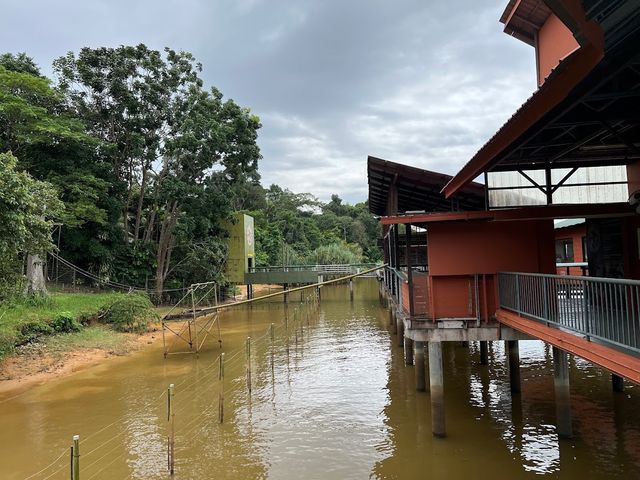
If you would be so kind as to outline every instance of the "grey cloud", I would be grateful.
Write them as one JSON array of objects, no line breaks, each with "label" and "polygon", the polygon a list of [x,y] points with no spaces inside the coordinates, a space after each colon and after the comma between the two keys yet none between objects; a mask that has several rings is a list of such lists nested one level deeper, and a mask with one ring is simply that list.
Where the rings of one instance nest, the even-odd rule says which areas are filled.
[{"label": "grey cloud", "polygon": [[192,51],[204,66],[204,79],[261,116],[264,125],[259,141],[264,157],[260,166],[265,184],[278,183],[295,191],[307,191],[326,199],[334,192],[353,202],[366,198],[366,156],[370,154],[453,174],[495,131],[535,88],[533,50],[502,33],[498,18],[507,0],[353,0],[349,1],[293,0],[226,0],[98,1],[62,0],[58,2],[13,2],[5,7],[0,23],[0,39],[6,51],[25,51],[36,58],[47,74],[53,58],[81,47],[143,42],[157,49],[166,46]]}]

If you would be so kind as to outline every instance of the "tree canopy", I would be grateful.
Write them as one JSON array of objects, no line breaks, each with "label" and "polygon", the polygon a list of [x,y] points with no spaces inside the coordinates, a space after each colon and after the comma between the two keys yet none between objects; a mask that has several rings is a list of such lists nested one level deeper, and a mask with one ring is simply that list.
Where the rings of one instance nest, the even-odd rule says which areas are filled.
[{"label": "tree canopy", "polygon": [[[365,204],[347,205],[336,194],[325,204],[308,193],[295,193],[275,185],[263,189],[258,171],[260,119],[248,109],[225,97],[216,87],[206,87],[200,76],[202,67],[190,53],[167,49],[159,52],[142,44],[134,46],[87,48],[68,53],[54,61],[54,82],[43,76],[34,61],[24,53],[0,55],[0,149],[3,173],[0,191],[2,214],[22,232],[34,231],[30,238],[22,234],[0,248],[3,265],[20,272],[15,263],[21,253],[53,249],[49,239],[52,218],[58,223],[61,255],[92,273],[132,286],[153,283],[158,293],[190,283],[224,279],[223,268],[226,256],[226,222],[233,211],[244,211],[256,217],[257,264],[338,263],[380,259],[377,243],[378,225]],[[4,191],[17,182],[24,186],[17,192]],[[24,208],[13,211],[9,206],[24,201]]]}]

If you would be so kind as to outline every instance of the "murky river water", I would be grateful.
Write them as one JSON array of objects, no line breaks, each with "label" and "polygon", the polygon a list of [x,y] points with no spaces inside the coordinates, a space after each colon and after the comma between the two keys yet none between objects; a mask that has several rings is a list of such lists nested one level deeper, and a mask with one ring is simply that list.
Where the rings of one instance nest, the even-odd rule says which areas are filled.
[{"label": "murky river water", "polygon": [[[570,362],[575,439],[559,442],[556,434],[550,351],[540,342],[521,342],[522,394],[513,400],[509,391],[503,346],[497,342],[490,346],[490,366],[480,367],[478,346],[448,345],[444,350],[447,439],[436,439],[431,436],[428,393],[416,393],[413,368],[403,365],[403,356],[387,326],[388,314],[379,306],[376,280],[366,278],[355,283],[355,303],[350,303],[347,287],[324,288],[320,310],[294,317],[295,297],[289,306],[288,343],[284,323],[284,304],[274,301],[249,308],[229,309],[222,317],[223,350],[225,354],[225,420],[221,426],[218,419],[218,342],[212,336],[198,358],[188,354],[163,360],[160,343],[141,352],[35,388],[13,399],[0,401],[0,478],[20,480],[45,469],[33,479],[69,479],[69,450],[72,434],[81,434],[81,479],[166,479],[166,385],[176,383],[176,479],[353,479],[474,478],[517,479],[541,475],[565,479],[640,478],[640,388],[627,386],[625,394],[613,394],[608,374],[578,359]],[[249,397],[245,377],[245,337],[252,336],[253,391]],[[273,369],[268,331],[272,322],[276,324]]]}]

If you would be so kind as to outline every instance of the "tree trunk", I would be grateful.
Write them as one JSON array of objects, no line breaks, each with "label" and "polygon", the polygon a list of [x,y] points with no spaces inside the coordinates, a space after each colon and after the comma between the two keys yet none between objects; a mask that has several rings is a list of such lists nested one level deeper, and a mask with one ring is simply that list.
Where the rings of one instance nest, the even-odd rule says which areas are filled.
[{"label": "tree trunk", "polygon": [[44,272],[43,267],[44,263],[39,255],[33,254],[27,254],[27,284],[25,290],[25,295],[32,296],[39,295],[44,296],[48,295],[46,287]]},{"label": "tree trunk", "polygon": [[165,279],[170,268],[171,253],[174,240],[172,232],[177,222],[177,218],[178,208],[177,201],[174,201],[166,218],[161,222],[157,253],[156,282],[156,293],[159,299],[162,297]]},{"label": "tree trunk", "polygon": [[146,166],[144,166],[142,176],[139,196],[136,214],[135,224],[134,231],[134,240],[138,240],[140,228],[145,192],[148,175],[148,170]]}]

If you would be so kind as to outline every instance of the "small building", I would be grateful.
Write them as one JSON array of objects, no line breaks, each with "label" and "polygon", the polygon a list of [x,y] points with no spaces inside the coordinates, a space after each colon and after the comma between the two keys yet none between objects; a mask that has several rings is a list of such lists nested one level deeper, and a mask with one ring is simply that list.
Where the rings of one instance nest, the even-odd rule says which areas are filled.
[{"label": "small building", "polygon": [[[519,339],[541,339],[553,346],[554,374],[559,436],[571,436],[568,363],[567,353],[578,355],[611,371],[615,390],[621,388],[622,376],[640,384],[640,245],[640,138],[640,1],[510,0],[501,18],[506,33],[534,47],[538,89],[453,177],[369,158],[369,206],[383,226],[386,268],[382,288],[391,307],[391,322],[404,349],[407,365],[415,362],[417,385],[424,385],[424,346],[428,349],[433,434],[444,435],[442,342],[480,340],[481,363],[487,363],[487,340],[507,340],[510,383],[513,392],[520,392],[518,344]],[[575,263],[576,258],[588,262],[588,276],[558,275],[557,264]],[[583,222],[553,228],[556,220],[583,218]]]},{"label": "small building", "polygon": [[566,219],[556,222],[554,226],[555,235],[556,270],[558,275],[575,275],[573,276],[585,275],[588,273],[587,252],[587,235],[585,219]]},{"label": "small building", "polygon": [[254,219],[250,216],[242,213],[235,213],[232,221],[227,225],[229,236],[227,240],[228,250],[228,254],[225,269],[225,276],[229,282],[236,285],[245,283],[245,274],[249,272],[255,265]]}]

